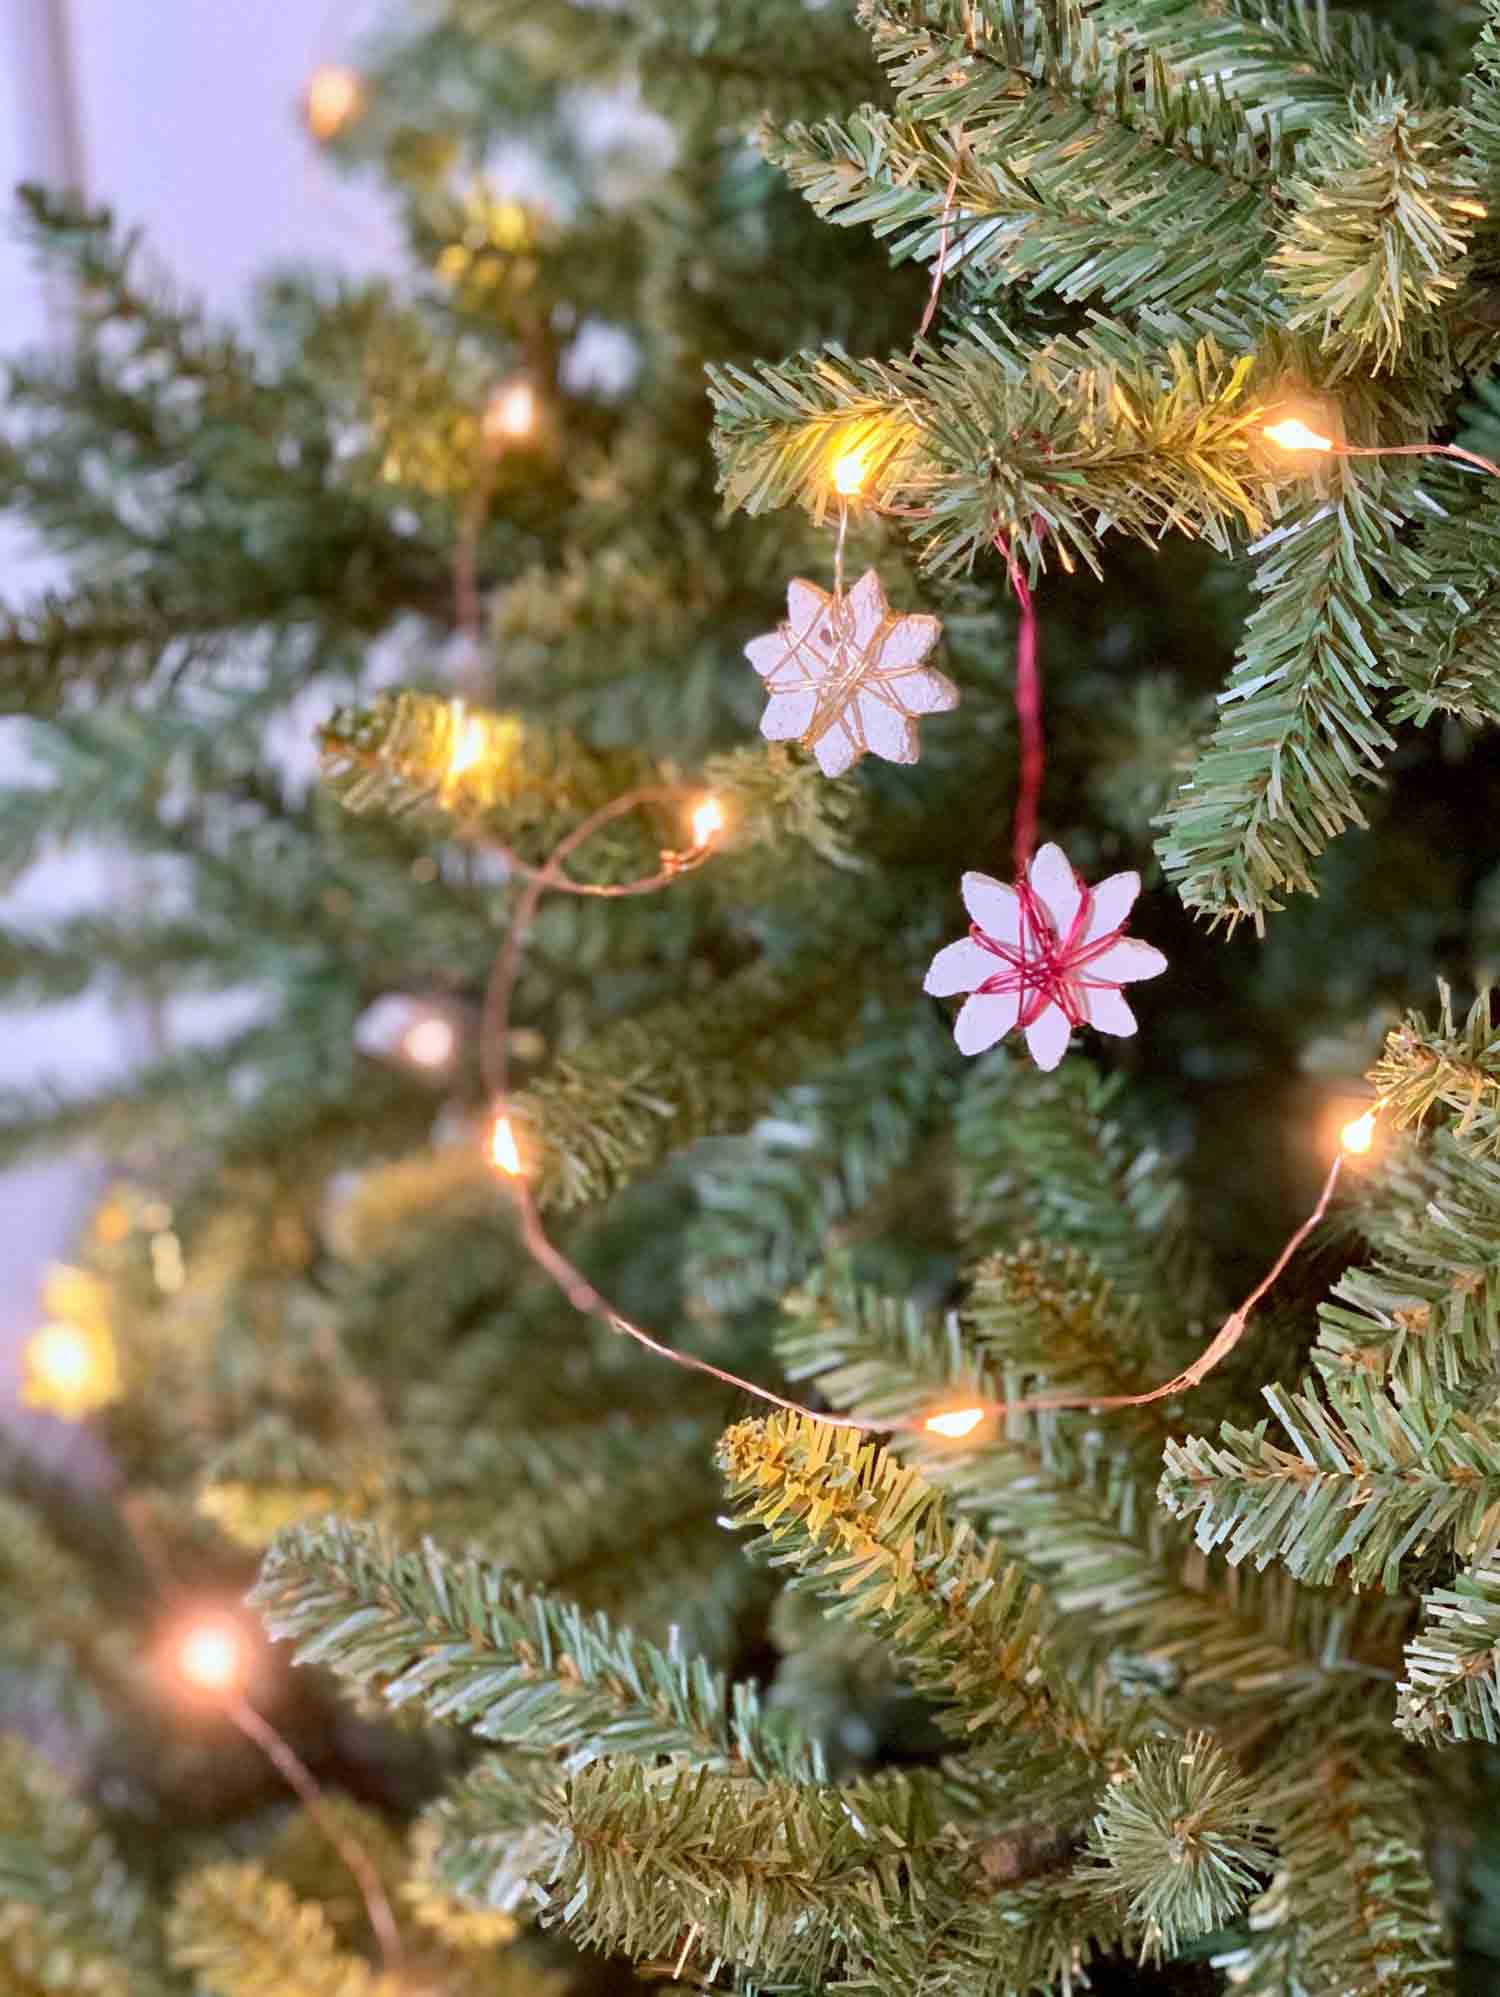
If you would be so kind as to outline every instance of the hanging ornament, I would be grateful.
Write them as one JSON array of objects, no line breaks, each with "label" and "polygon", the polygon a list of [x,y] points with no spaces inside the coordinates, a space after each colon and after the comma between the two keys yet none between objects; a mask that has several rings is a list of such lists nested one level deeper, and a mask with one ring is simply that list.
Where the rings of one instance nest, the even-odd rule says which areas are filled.
[{"label": "hanging ornament", "polygon": [[928,971],[923,989],[934,996],[969,993],[955,1023],[955,1042],[966,1056],[986,1051],[1016,1026],[1024,1032],[1030,1054],[1040,1069],[1051,1070],[1061,1061],[1073,1030],[1084,1025],[1115,1035],[1134,1035],[1137,1023],[1120,987],[1162,974],[1167,958],[1152,945],[1124,935],[1124,925],[1141,885],[1136,872],[1117,873],[1091,889],[1081,881],[1058,845],[1046,844],[1014,887],[974,871],[962,876],[962,896],[972,922],[968,936],[939,950]]},{"label": "hanging ornament", "polygon": [[897,764],[916,763],[919,753],[917,716],[949,710],[958,703],[958,689],[945,674],[923,663],[942,631],[937,616],[892,612],[877,573],[871,568],[846,594],[837,582],[831,593],[806,580],[792,580],[788,590],[788,619],[776,631],[752,639],[744,651],[770,694],[760,730],[769,741],[798,740],[813,753],[826,776],[844,775],[867,751]]}]

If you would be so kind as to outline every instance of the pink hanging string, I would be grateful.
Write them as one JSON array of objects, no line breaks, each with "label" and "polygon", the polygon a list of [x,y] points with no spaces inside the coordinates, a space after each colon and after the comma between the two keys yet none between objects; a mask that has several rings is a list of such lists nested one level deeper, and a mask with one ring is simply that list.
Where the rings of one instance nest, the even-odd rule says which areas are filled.
[{"label": "pink hanging string", "polygon": [[1025,575],[1002,531],[995,529],[994,543],[1004,559],[1018,608],[1015,695],[1020,753],[1019,787],[1014,817],[1013,848],[1014,866],[1018,884],[1023,882],[1034,853],[1045,764],[1039,656],[1039,631],[1033,598]]}]

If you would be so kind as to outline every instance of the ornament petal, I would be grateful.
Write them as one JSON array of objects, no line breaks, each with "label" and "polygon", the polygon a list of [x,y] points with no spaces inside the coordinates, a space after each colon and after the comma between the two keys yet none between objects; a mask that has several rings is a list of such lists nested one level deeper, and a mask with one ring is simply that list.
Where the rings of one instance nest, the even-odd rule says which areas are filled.
[{"label": "ornament petal", "polygon": [[822,635],[821,624],[833,601],[829,594],[805,579],[794,579],[788,585],[788,624],[792,639],[804,646],[817,650],[825,657],[833,641],[831,629],[826,640]]},{"label": "ornament petal", "polygon": [[1045,1071],[1055,1069],[1067,1051],[1071,1031],[1068,1019],[1060,1007],[1054,1004],[1046,1007],[1025,1029],[1028,1049],[1037,1067]]},{"label": "ornament petal", "polygon": [[917,668],[938,641],[942,627],[939,618],[927,614],[909,613],[894,619],[878,653],[881,671],[906,673]]},{"label": "ornament petal", "polygon": [[1131,1036],[1137,1032],[1137,1020],[1117,986],[1088,987],[1084,994],[1087,1004],[1089,1024],[1100,1031],[1120,1036]]},{"label": "ornament petal", "polygon": [[815,714],[817,697],[815,689],[809,688],[801,691],[772,693],[760,722],[761,734],[769,741],[799,740],[806,732]]},{"label": "ornament petal", "polygon": [[846,602],[851,619],[854,642],[861,651],[867,649],[891,612],[878,574],[874,568],[869,568],[847,593]]},{"label": "ornament petal", "polygon": [[1017,1022],[1020,1000],[1019,993],[976,994],[967,999],[957,1016],[954,1028],[955,1043],[964,1055],[976,1055],[995,1045]]},{"label": "ornament petal", "polygon": [[811,746],[820,768],[827,777],[837,777],[847,772],[858,759],[861,752],[851,732],[842,719],[835,718]]},{"label": "ornament petal", "polygon": [[958,687],[947,676],[935,669],[919,667],[886,680],[887,690],[907,713],[915,715],[947,711],[957,706],[959,699]]},{"label": "ornament petal", "polygon": [[1109,876],[1092,889],[1092,906],[1083,937],[1084,942],[1092,941],[1123,927],[1140,890],[1139,873],[1128,871]]},{"label": "ornament petal", "polygon": [[857,695],[855,703],[865,746],[875,754],[893,763],[908,764],[918,761],[918,739],[915,723],[877,690],[865,689]]},{"label": "ornament petal", "polygon": [[1005,968],[1003,963],[971,938],[963,938],[939,950],[933,959],[924,980],[923,990],[930,995],[944,997],[961,992],[974,992],[987,979]]},{"label": "ornament petal", "polygon": [[778,668],[793,660],[791,650],[783,632],[779,630],[758,636],[748,642],[744,648],[745,655],[756,671],[763,678],[773,676]]},{"label": "ornament petal", "polygon": [[1019,945],[1021,934],[1020,902],[1014,888],[982,873],[970,871],[962,876],[961,891],[965,907],[973,922],[996,942]]},{"label": "ornament petal", "polygon": [[1128,937],[1121,937],[1095,957],[1089,960],[1079,968],[1077,975],[1086,982],[1101,981],[1115,985],[1159,976],[1166,970],[1168,961],[1162,952],[1144,941]]},{"label": "ornament petal", "polygon": [[1050,842],[1039,849],[1032,860],[1029,872],[1030,886],[1049,916],[1060,943],[1068,938],[1082,903],[1083,889],[1071,865],[1060,847]]}]

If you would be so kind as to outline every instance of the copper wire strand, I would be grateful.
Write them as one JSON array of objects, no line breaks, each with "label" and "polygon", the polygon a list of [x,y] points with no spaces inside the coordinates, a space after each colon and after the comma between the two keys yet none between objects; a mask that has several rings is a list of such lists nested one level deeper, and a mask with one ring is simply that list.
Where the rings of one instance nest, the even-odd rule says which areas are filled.
[{"label": "copper wire strand", "polygon": [[955,155],[941,213],[938,250],[928,297],[912,348],[913,360],[935,317],[944,281],[951,240],[950,233],[953,212],[963,159],[964,141],[960,132],[955,142]]},{"label": "copper wire strand", "polygon": [[231,1721],[262,1753],[292,1789],[343,1862],[358,1887],[387,1972],[395,1977],[402,1968],[404,1951],[390,1901],[373,1859],[360,1842],[347,1834],[328,1806],[320,1783],[280,1733],[242,1694],[227,1698],[224,1710]]},{"label": "copper wire strand", "polygon": [[[373,1858],[356,1837],[345,1829],[328,1806],[322,1785],[275,1726],[240,1692],[229,1692],[222,1701],[223,1714],[251,1741],[292,1789],[346,1867],[360,1893],[387,1972],[395,1976],[403,1966],[404,1949],[391,1905]],[[125,1497],[121,1504],[121,1517],[146,1570],[152,1588],[164,1605],[182,1607],[191,1599],[173,1571],[171,1561],[148,1508]]]},{"label": "copper wire strand", "polygon": [[[831,1427],[871,1434],[925,1432],[928,1417],[881,1418],[816,1410],[688,1352],[669,1346],[619,1311],[548,1237],[524,1172],[507,1176],[528,1253],[573,1309],[682,1369],[705,1375],[758,1401]],[[645,787],[625,794],[601,808],[568,834],[541,868],[532,870],[489,981],[483,1012],[481,1060],[496,1117],[507,1117],[509,1006],[524,946],[539,903],[548,891],[589,892],[588,887],[559,876],[560,865],[605,825],[643,803],[681,795],[684,787]],[[968,1407],[981,1417],[1067,1409],[1101,1412],[1141,1406],[1193,1389],[1231,1353],[1246,1330],[1249,1316],[1326,1213],[1344,1164],[1341,1150],[1334,1156],[1313,1209],[1288,1238],[1268,1272],[1224,1323],[1198,1358],[1174,1377],[1139,1394],[1106,1396],[1064,1391],[972,1403]],[[711,848],[706,844],[683,855],[665,853],[660,870],[639,880],[594,892],[620,897],[656,892],[708,858]]]}]

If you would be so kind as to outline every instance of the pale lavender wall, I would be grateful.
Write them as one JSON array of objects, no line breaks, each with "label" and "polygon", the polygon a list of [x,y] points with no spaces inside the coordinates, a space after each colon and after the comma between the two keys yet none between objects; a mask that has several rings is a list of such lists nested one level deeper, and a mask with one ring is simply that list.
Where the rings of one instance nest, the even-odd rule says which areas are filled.
[{"label": "pale lavender wall", "polygon": [[[343,187],[322,167],[299,125],[296,102],[305,79],[319,62],[345,58],[380,7],[376,0],[71,0],[70,15],[82,155],[89,193],[144,227],[176,279],[232,314],[254,272],[279,258],[307,255],[355,270],[392,261],[394,238],[374,197]],[[0,1175],[0,1398],[18,1340],[35,1320],[37,1279],[47,1259],[63,1250],[90,1180],[77,1165]],[[137,1032],[97,1002],[80,1002],[38,1019],[0,1014],[0,1088],[44,1074],[75,1082],[126,1059]],[[46,120],[38,121],[33,36],[49,0],[0,1],[0,188],[38,172],[45,158]],[[107,858],[72,856],[37,868],[3,908],[40,913],[118,885]],[[35,281],[13,243],[0,235],[0,350],[42,338],[46,321]],[[11,601],[46,573],[13,539],[0,546],[0,596]]]}]

